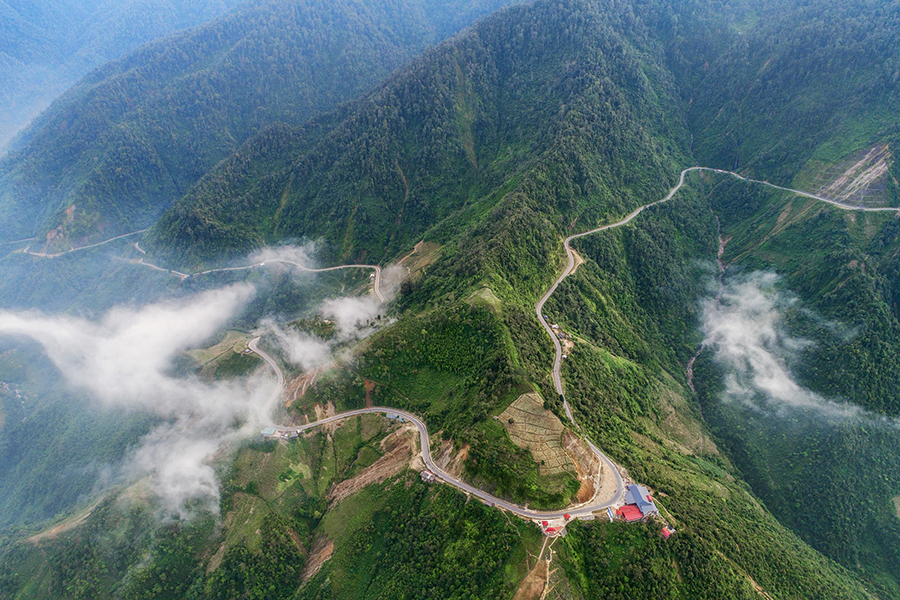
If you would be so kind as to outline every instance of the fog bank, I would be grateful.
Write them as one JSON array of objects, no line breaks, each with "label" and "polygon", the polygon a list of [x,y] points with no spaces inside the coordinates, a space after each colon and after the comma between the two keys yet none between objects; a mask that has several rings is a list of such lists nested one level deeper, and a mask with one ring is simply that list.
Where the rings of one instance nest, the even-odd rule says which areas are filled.
[{"label": "fog bank", "polygon": [[226,442],[244,437],[257,428],[271,393],[270,379],[206,382],[194,376],[179,377],[172,374],[173,362],[184,350],[202,344],[239,313],[256,292],[251,285],[239,284],[174,301],[166,301],[139,308],[115,308],[95,322],[73,317],[0,311],[0,335],[28,336],[42,345],[48,356],[71,385],[88,393],[100,407],[109,410],[135,410],[161,417],[163,422],[141,441],[124,468],[122,476],[149,475],[154,489],[167,512],[186,516],[185,503],[199,504],[215,512],[218,505],[218,486],[211,458]]},{"label": "fog bank", "polygon": [[704,302],[703,321],[704,345],[713,349],[716,361],[725,371],[725,399],[738,401],[754,408],[778,411],[798,409],[829,418],[843,419],[859,417],[865,412],[858,407],[829,400],[798,384],[788,366],[798,358],[801,350],[810,346],[812,342],[791,336],[785,329],[783,319],[784,312],[797,304],[796,298],[778,289],[778,276],[771,272],[757,272],[726,281],[722,289],[720,299],[711,298]]}]

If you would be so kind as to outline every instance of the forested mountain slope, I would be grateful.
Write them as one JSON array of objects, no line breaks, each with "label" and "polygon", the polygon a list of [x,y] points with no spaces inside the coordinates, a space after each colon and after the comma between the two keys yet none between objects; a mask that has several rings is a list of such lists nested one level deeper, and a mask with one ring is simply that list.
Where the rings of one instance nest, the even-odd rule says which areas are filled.
[{"label": "forested mountain slope", "polygon": [[[897,88],[900,83],[900,2],[841,0],[833,2],[788,3],[762,2],[748,17],[748,25],[734,44],[694,73],[695,78],[688,88],[690,95],[689,123],[695,138],[695,154],[700,164],[748,172],[785,183],[790,182],[811,159],[827,163],[837,162],[874,140],[893,141],[900,132],[895,116],[900,105]],[[765,18],[776,13],[779,18]]]},{"label": "forested mountain slope", "polygon": [[119,57],[144,43],[199,24],[216,17],[237,6],[242,0],[165,1],[147,0],[130,1],[41,0],[26,2],[0,2],[0,150],[4,147],[17,132],[67,88],[91,69]]},{"label": "forested mountain slope", "polygon": [[[689,135],[679,115],[676,87],[652,41],[643,38],[644,24],[623,18],[604,4],[541,3],[527,9],[515,8],[485,20],[452,42],[437,48],[360,101],[298,129],[278,128],[261,133],[208,175],[155,226],[152,236],[156,248],[174,255],[180,264],[236,257],[261,244],[294,238],[321,238],[330,244],[326,251],[335,261],[384,260],[411,246],[427,231],[441,224],[433,234],[443,238],[480,219],[499,202],[510,203],[510,194],[527,188],[535,211],[555,220],[561,231],[579,219],[592,223],[603,215],[627,212],[642,199],[663,192],[665,182],[687,158]],[[522,226],[522,235],[544,235],[531,230],[549,225]]]},{"label": "forested mountain slope", "polygon": [[[754,88],[758,56],[741,51],[768,43],[786,70],[816,65],[834,44],[805,29],[801,41],[762,17],[778,6],[787,22],[802,24],[811,11],[844,10],[844,3],[750,1],[730,4],[657,0],[542,0],[495,14],[400,70],[366,96],[298,126],[266,127],[205,176],[158,222],[145,241],[151,257],[192,271],[202,264],[232,261],[261,246],[312,238],[325,265],[362,261],[386,265],[424,239],[432,258],[405,281],[386,323],[281,414],[300,423],[332,402],[338,412],[372,403],[414,411],[458,457],[463,478],[514,502],[534,504],[556,500],[534,455],[514,445],[499,415],[523,393],[537,391],[561,420],[567,419],[551,379],[552,347],[534,315],[535,305],[559,274],[564,236],[616,221],[637,207],[663,198],[682,170],[700,160],[731,168],[733,131],[742,131],[738,166],[779,183],[812,183],[820,193],[867,190],[866,203],[888,204],[899,173],[890,152],[895,113],[876,110],[849,137],[821,122],[845,123],[839,102],[851,104],[861,89],[853,78],[831,75],[828,103],[805,105],[803,87],[792,93],[789,80]],[[643,212],[630,223],[573,242],[584,261],[543,308],[575,341],[562,368],[566,397],[582,431],[638,481],[649,485],[677,534],[664,540],[655,524],[572,523],[552,548],[557,598],[897,598],[898,527],[890,498],[897,496],[896,405],[898,239],[895,215],[851,212],[714,174],[693,174],[675,198]],[[0,592],[12,597],[379,598],[405,593],[412,597],[512,598],[541,549],[537,530],[442,487],[428,489],[407,469],[338,501],[331,494],[337,481],[359,474],[384,449],[361,419],[334,431],[283,444],[248,443],[223,470],[220,528],[214,518],[153,524],[151,503],[133,488],[101,505],[70,533],[2,547],[9,574],[0,580]],[[710,306],[726,305],[730,278],[755,277],[758,270],[775,270],[795,296],[778,306],[787,325],[772,335],[796,353],[774,363],[795,374],[788,390],[831,411],[820,418],[743,402],[715,341],[701,347]],[[837,20],[822,34],[833,41],[851,35],[889,57],[894,46],[876,44],[886,30],[876,25],[897,3],[861,4],[858,20]],[[867,91],[873,106],[890,107],[896,85]],[[830,68],[845,71],[853,63],[838,51]],[[734,102],[735,90],[753,90],[752,101]],[[290,300],[274,306],[291,319]]]},{"label": "forested mountain slope", "polygon": [[503,5],[506,1],[441,3],[428,0],[385,2],[294,0],[267,0],[249,4],[240,11],[199,28],[147,46],[90,74],[33,123],[0,168],[0,237],[6,239],[50,235],[52,247],[63,248],[148,225],[205,172],[260,128],[278,121],[297,124],[367,90],[428,45],[440,41],[481,14]]}]

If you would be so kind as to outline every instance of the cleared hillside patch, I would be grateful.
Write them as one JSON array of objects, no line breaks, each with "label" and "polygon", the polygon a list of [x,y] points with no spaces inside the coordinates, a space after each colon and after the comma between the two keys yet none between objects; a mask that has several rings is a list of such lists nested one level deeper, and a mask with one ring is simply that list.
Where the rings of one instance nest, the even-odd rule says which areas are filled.
[{"label": "cleared hillside patch", "polygon": [[538,393],[529,393],[521,396],[500,415],[500,420],[506,428],[512,441],[518,446],[529,450],[538,464],[541,476],[575,472],[575,465],[563,447],[562,438],[565,428],[557,416],[543,408],[543,401]]}]

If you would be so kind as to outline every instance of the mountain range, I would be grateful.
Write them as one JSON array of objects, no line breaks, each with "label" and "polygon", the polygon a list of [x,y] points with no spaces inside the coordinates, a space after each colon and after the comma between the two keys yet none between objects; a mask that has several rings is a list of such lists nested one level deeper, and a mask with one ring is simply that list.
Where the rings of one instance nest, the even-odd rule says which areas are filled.
[{"label": "mountain range", "polygon": [[[82,80],[30,126],[0,165],[0,237],[36,239],[11,246],[0,268],[40,268],[47,278],[86,278],[77,302],[54,308],[82,313],[135,285],[183,296],[232,281],[250,280],[266,292],[233,327],[248,339],[262,316],[277,314],[297,336],[315,335],[345,350],[330,371],[292,363],[288,348],[280,353],[293,395],[278,417],[295,423],[373,404],[413,411],[428,425],[435,447],[465,480],[509,501],[540,508],[574,502],[580,489],[577,469],[548,476],[546,461],[517,442],[513,407],[539,394],[546,423],[579,423],[556,443],[584,435],[620,465],[628,479],[649,485],[676,534],[664,539],[655,524],[576,522],[552,542],[547,567],[542,531],[444,486],[430,487],[404,466],[381,479],[358,479],[406,450],[400,433],[366,417],[289,443],[246,441],[221,460],[219,514],[159,522],[141,484],[128,481],[87,503],[70,497],[12,524],[3,540],[0,597],[223,598],[635,598],[895,598],[900,596],[900,432],[900,340],[897,123],[899,1],[554,0],[450,3],[279,0],[258,3],[109,63]],[[289,245],[302,245],[322,265],[400,265],[406,273],[392,304],[368,315],[369,337],[343,339],[282,272],[226,271],[204,280],[203,271],[265,262]],[[578,266],[541,307],[567,340],[561,397],[552,378],[553,348],[534,311],[565,265],[564,238],[620,221],[645,206],[630,222],[572,240]],[[176,370],[203,379],[227,379],[258,367],[245,354],[205,363],[191,349]],[[15,449],[15,435],[39,444],[45,434],[6,425],[4,459],[23,478],[36,458]],[[136,417],[113,427],[120,435],[103,448],[104,461],[126,453],[126,440],[153,425]],[[321,279],[330,292],[369,289],[365,273]],[[27,362],[8,347],[0,357],[0,374],[21,372]],[[62,534],[46,535],[45,521],[70,505]],[[134,231],[135,237],[83,252],[64,252]],[[224,330],[211,348],[238,347]],[[51,259],[13,250],[61,254]],[[39,309],[43,290],[29,291]]]}]

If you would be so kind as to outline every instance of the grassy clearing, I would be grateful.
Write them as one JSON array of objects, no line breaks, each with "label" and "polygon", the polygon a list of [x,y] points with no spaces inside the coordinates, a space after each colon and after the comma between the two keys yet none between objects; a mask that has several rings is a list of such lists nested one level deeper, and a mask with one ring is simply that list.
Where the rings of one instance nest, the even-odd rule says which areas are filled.
[{"label": "grassy clearing", "polygon": [[262,542],[259,532],[266,518],[271,512],[265,500],[259,497],[242,493],[237,493],[234,499],[234,509],[228,516],[228,524],[227,533],[224,543],[226,547],[230,548],[243,543],[251,552],[258,551]]},{"label": "grassy clearing", "polygon": [[185,353],[194,360],[197,365],[201,367],[226,354],[232,352],[241,353],[252,336],[245,333],[236,331],[228,331],[222,341],[207,348],[189,350]]}]

